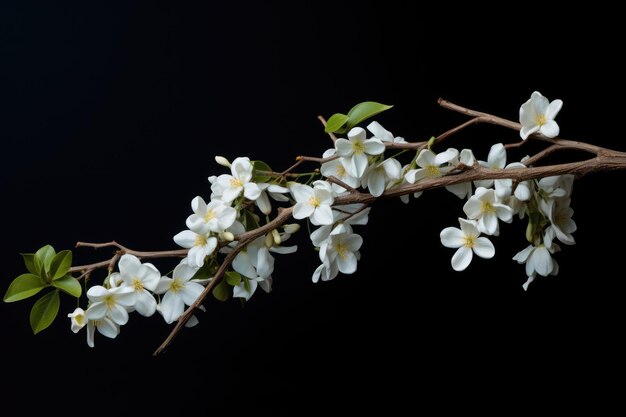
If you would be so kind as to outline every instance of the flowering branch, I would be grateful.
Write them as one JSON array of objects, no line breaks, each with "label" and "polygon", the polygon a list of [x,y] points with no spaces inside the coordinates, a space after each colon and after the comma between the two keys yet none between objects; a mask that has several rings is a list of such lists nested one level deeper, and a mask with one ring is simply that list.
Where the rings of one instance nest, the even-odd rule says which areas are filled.
[{"label": "flowering branch", "polygon": [[[370,209],[377,200],[399,197],[404,203],[428,190],[445,188],[464,201],[463,211],[467,218],[458,217],[459,227],[448,227],[440,232],[442,246],[457,249],[451,260],[452,269],[459,271],[466,269],[475,255],[484,258],[494,257],[495,249],[489,237],[499,236],[499,222],[511,223],[515,215],[527,221],[526,238],[530,244],[512,259],[525,266],[527,278],[524,289],[538,276],[556,275],[558,267],[552,256],[560,249],[556,241],[571,246],[576,228],[570,203],[574,179],[596,172],[626,169],[626,153],[582,142],[558,138],[559,128],[554,120],[562,105],[562,100],[549,101],[536,91],[529,100],[520,107],[520,123],[438,99],[440,107],[466,115],[470,119],[427,141],[409,142],[392,134],[375,121],[366,125],[371,137],[359,123],[392,107],[373,102],[359,103],[346,114],[336,114],[327,120],[319,117],[334,146],[320,156],[298,156],[295,163],[283,171],[274,171],[264,162],[238,156],[232,163],[222,156],[215,159],[232,173],[211,177],[211,194],[209,203],[199,196],[190,202],[193,213],[186,220],[187,229],[174,236],[174,240],[182,249],[158,251],[135,251],[114,241],[102,243],[77,242],[76,247],[115,248],[112,258],[91,264],[72,266],[72,251],[55,252],[49,244],[33,254],[23,254],[28,272],[16,278],[7,291],[3,301],[11,302],[28,298],[45,289],[52,289],[36,303],[30,316],[34,333],[47,328],[58,313],[60,292],[81,298],[83,289],[77,281],[103,268],[109,271],[101,285],[92,285],[87,291],[88,304],[85,311],[80,307],[70,314],[72,332],[87,326],[87,343],[93,347],[95,331],[114,339],[133,311],[147,317],[158,311],[168,324],[176,322],[169,335],[155,351],[153,355],[163,354],[183,328],[198,323],[195,314],[210,294],[223,301],[231,297],[249,300],[258,288],[270,292],[275,261],[272,253],[287,254],[297,251],[297,246],[281,246],[300,226],[288,223],[291,219],[302,220],[317,228],[310,233],[310,241],[316,249],[321,263],[311,276],[314,282],[332,280],[340,273],[349,274],[356,272],[363,238],[354,232],[354,227],[367,224]],[[448,138],[462,133],[469,127],[483,122],[518,131],[522,141],[506,144],[497,143],[492,146],[486,161],[476,159],[471,149],[435,151]],[[506,164],[506,149],[523,147],[527,140],[539,140],[549,144],[546,148],[517,162]],[[535,166],[549,155],[562,150],[576,150],[592,155],[588,159],[552,165]],[[165,258],[182,258],[169,277],[163,276],[154,265],[142,261]],[[319,168],[306,172],[295,172],[305,163],[319,164]],[[400,150],[393,156],[385,157],[386,150]],[[279,204],[272,219],[272,200]],[[398,158],[408,156],[409,161],[403,165]]]}]

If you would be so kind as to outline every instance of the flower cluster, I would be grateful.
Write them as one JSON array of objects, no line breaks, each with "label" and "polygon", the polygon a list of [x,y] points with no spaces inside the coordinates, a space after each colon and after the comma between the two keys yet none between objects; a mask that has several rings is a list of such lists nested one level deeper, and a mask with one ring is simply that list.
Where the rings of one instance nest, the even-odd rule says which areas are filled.
[{"label": "flower cluster", "polygon": [[[272,214],[291,207],[293,219],[308,222],[311,241],[321,262],[312,275],[313,282],[333,280],[340,273],[352,275],[357,269],[363,237],[355,232],[355,227],[367,224],[371,207],[365,204],[339,204],[347,195],[368,193],[376,198],[393,189],[404,187],[411,191],[401,194],[402,201],[408,203],[410,193],[417,199],[421,194],[414,185],[427,180],[453,175],[468,169],[484,169],[493,172],[526,169],[525,159],[507,164],[506,146],[499,142],[492,146],[485,160],[478,160],[471,149],[434,151],[432,140],[411,148],[403,138],[395,136],[374,120],[364,128],[355,126],[345,130],[346,137],[335,139],[333,147],[323,152],[319,170],[298,174],[289,171],[275,172],[264,162],[238,157],[231,162],[223,157],[216,157],[216,162],[231,172],[209,177],[210,193],[208,200],[198,195],[191,202],[191,213],[185,221],[186,229],[173,236],[174,243],[187,250],[186,255],[174,268],[172,273],[163,275],[152,263],[144,263],[136,256],[125,254],[118,261],[119,272],[111,273],[102,284],[93,286],[87,291],[88,305],[71,313],[71,329],[75,332],[86,326],[88,344],[93,347],[95,330],[109,338],[117,337],[132,311],[148,318],[158,312],[168,324],[179,319],[187,306],[196,305],[209,283],[216,298],[223,300],[233,296],[247,302],[260,286],[266,293],[271,291],[275,259],[273,254],[289,254],[297,251],[297,246],[281,246],[300,228],[298,223],[288,224],[272,220]],[[475,255],[486,260],[495,256],[495,248],[490,238],[500,235],[501,223],[510,223],[517,217],[528,221],[526,237],[530,245],[514,256],[514,260],[525,265],[527,277],[524,289],[539,275],[545,276],[558,273],[558,265],[552,256],[560,249],[556,241],[570,245],[574,243],[573,232],[577,229],[570,206],[573,176],[563,175],[519,182],[508,179],[482,180],[449,184],[445,188],[464,202],[458,227],[447,227],[439,233],[442,245],[456,250],[450,263],[455,271],[466,270]],[[550,102],[537,91],[520,108],[520,135],[523,140],[536,133],[552,139],[560,132],[554,119],[563,104],[560,100]],[[400,158],[408,152],[415,153],[404,164]],[[194,318],[186,324],[193,325],[198,321]]]}]

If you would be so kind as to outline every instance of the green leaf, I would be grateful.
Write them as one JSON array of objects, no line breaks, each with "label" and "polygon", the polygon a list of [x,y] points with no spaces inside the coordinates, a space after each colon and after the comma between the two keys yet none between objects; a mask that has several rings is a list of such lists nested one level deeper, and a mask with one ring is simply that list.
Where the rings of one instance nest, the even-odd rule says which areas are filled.
[{"label": "green leaf", "polygon": [[243,210],[243,216],[242,223],[244,226],[245,230],[250,230],[257,229],[259,226],[258,221],[254,214],[249,210],[245,209],[247,210]]},{"label": "green leaf", "polygon": [[351,128],[355,126],[365,120],[376,115],[393,107],[392,105],[387,105],[376,102],[366,101],[368,102],[363,102],[356,105],[349,111],[348,115],[349,119],[347,122],[347,127]]},{"label": "green leaf", "polygon": [[54,248],[50,245],[46,245],[38,250],[34,256],[38,259],[41,266],[41,271],[40,276],[49,282],[48,275],[49,270],[50,272],[50,267],[52,260],[56,254]]},{"label": "green leaf", "polygon": [[215,263],[214,262],[210,262],[208,263],[204,263],[203,266],[198,269],[191,279],[194,280],[205,280],[211,278],[215,274],[217,267]]},{"label": "green leaf", "polygon": [[214,287],[212,292],[215,298],[220,301],[226,301],[229,299],[230,295],[230,287],[225,283],[227,282],[222,281]]},{"label": "green leaf", "polygon": [[49,275],[53,281],[60,278],[65,276],[68,273],[72,263],[72,252],[69,250],[63,250],[55,255],[51,262]]},{"label": "green leaf", "polygon": [[346,130],[342,128],[346,123],[349,119],[349,116],[340,113],[336,113],[329,118],[327,122],[324,130],[326,133],[330,133],[337,132],[341,130],[343,131],[338,133],[342,133]]},{"label": "green leaf", "polygon": [[79,281],[75,278],[70,275],[66,275],[62,277],[52,281],[53,286],[62,290],[68,294],[78,298],[82,295],[82,287]]},{"label": "green leaf", "polygon": [[273,171],[265,162],[258,160],[254,160],[256,161],[252,161],[253,169],[253,182],[266,182],[272,179],[272,175],[267,174]]},{"label": "green leaf", "polygon": [[32,296],[36,294],[47,285],[40,277],[34,274],[23,274],[14,279],[10,285],[3,299],[7,303],[21,300]]},{"label": "green leaf", "polygon": [[59,290],[55,290],[47,294],[38,300],[32,307],[30,315],[30,322],[32,330],[36,334],[50,326],[58,314],[60,303]]},{"label": "green leaf", "polygon": [[234,271],[227,271],[225,274],[225,280],[228,284],[232,286],[236,286],[240,284],[242,277],[238,272]]},{"label": "green leaf", "polygon": [[23,258],[26,267],[29,272],[35,275],[38,275],[40,271],[40,266],[36,263],[36,259],[35,254],[31,253],[23,253],[21,254],[20,254]]}]

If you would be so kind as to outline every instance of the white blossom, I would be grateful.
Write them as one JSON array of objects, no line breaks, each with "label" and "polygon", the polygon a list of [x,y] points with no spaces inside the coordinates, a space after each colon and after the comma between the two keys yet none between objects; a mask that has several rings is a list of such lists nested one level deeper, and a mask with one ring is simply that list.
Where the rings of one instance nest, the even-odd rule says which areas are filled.
[{"label": "white blossom", "polygon": [[155,294],[164,294],[159,305],[159,310],[163,317],[165,322],[169,324],[178,319],[185,309],[185,305],[189,306],[193,304],[203,291],[204,287],[200,284],[191,280],[199,268],[195,266],[187,264],[186,262],[181,262],[175,268],[172,274],[172,278],[165,276],[161,277],[159,282],[155,290]]},{"label": "white blossom", "polygon": [[140,314],[147,317],[152,315],[156,310],[156,301],[151,292],[155,290],[161,275],[155,266],[150,263],[142,263],[136,256],[129,254],[124,254],[120,259],[118,264],[119,272],[113,273],[110,278],[111,282],[121,281],[121,285],[131,288],[136,294],[136,300],[132,307]]},{"label": "white blossom", "polygon": [[562,199],[557,199],[541,200],[540,205],[541,210],[549,220],[551,224],[548,228],[552,230],[554,234],[562,243],[570,245],[575,244],[575,240],[572,235],[577,229],[576,223],[572,218],[574,211],[570,206],[571,198],[564,198]]},{"label": "white blossom", "polygon": [[271,212],[271,204],[269,198],[270,197],[276,201],[283,202],[290,201],[284,194],[289,192],[289,189],[280,185],[271,183],[258,183],[259,188],[261,192],[259,196],[255,201],[255,205],[266,215],[269,215]]},{"label": "white blossom", "polygon": [[530,135],[538,132],[549,138],[553,138],[559,135],[559,126],[554,120],[562,107],[563,101],[558,99],[551,102],[538,91],[534,91],[531,95],[530,99],[520,106],[519,117],[522,127],[520,131],[520,135],[523,140],[527,139]]},{"label": "white blossom", "polygon": [[359,127],[354,127],[348,133],[348,139],[339,138],[335,142],[335,148],[340,156],[345,169],[352,177],[361,178],[369,164],[367,155],[374,156],[382,154],[385,150],[385,146],[381,140],[376,138],[366,139],[366,134],[365,130]]},{"label": "white blossom", "polygon": [[133,307],[136,301],[136,293],[131,287],[125,286],[121,286],[108,289],[99,285],[90,287],[86,294],[90,303],[85,315],[88,320],[102,320],[106,317],[119,326],[127,323],[129,318],[127,309]]},{"label": "white blossom", "polygon": [[261,191],[257,183],[251,182],[253,174],[253,166],[248,157],[238,157],[231,164],[231,175],[223,174],[217,177],[213,183],[211,188],[215,196],[226,203],[230,203],[243,193],[244,197],[250,200],[256,200],[259,196]]},{"label": "white blossom", "polygon": [[97,329],[99,333],[106,337],[111,338],[116,338],[120,331],[120,327],[109,318],[106,316],[102,318],[94,320],[89,319],[87,323],[87,345],[93,348],[95,345],[95,330]]},{"label": "white blossom", "polygon": [[373,138],[381,140],[382,142],[391,143],[406,143],[405,139],[401,137],[393,137],[395,136],[376,121],[372,121],[366,128],[373,134]]},{"label": "white blossom", "polygon": [[[472,182],[465,182],[446,186],[445,188],[460,198],[463,199],[471,197],[473,193],[472,188]],[[459,161],[452,160],[453,165],[457,166],[460,164],[462,164],[469,167],[473,166],[476,160],[471,149],[463,149],[460,153]]]},{"label": "white blossom", "polygon": [[[357,188],[359,185],[359,179],[349,174],[341,160],[341,158],[337,158],[321,164],[320,171],[324,177],[334,177],[338,179],[353,188]],[[345,188],[333,182],[332,187],[335,193],[340,194],[347,191]],[[328,158],[336,155],[336,150],[332,148],[324,152],[323,158]]]},{"label": "white blossom", "polygon": [[320,277],[324,280],[329,280],[333,278],[337,275],[337,271],[347,274],[355,273],[357,266],[357,262],[360,257],[359,250],[363,242],[362,236],[345,231],[337,234],[331,234],[329,238],[322,243],[320,247],[319,255],[322,265],[316,269],[313,275],[313,282],[317,282]]},{"label": "white blossom", "polygon": [[442,176],[454,169],[454,165],[451,164],[443,167],[443,165],[455,160],[458,156],[458,149],[450,148],[443,152],[436,154],[429,149],[425,149],[421,150],[415,162],[420,168],[409,170],[404,177],[408,183],[415,183],[425,178],[437,178]]},{"label": "white blossom", "polygon": [[190,230],[184,230],[173,237],[174,241],[180,246],[189,250],[187,257],[193,265],[200,267],[204,265],[205,258],[213,253],[217,247],[218,242],[217,238],[208,234],[200,234]]},{"label": "white blossom", "polygon": [[498,219],[507,222],[512,221],[512,209],[507,205],[497,202],[494,190],[482,187],[476,189],[475,194],[463,205],[463,210],[468,217],[468,219],[477,220],[477,227],[480,232],[490,235],[499,235],[499,228]]},{"label": "white blossom", "polygon": [[457,271],[464,271],[470,264],[474,254],[482,258],[489,259],[495,255],[495,248],[488,238],[484,237],[479,237],[480,233],[476,221],[459,218],[460,228],[450,227],[444,228],[440,234],[441,243],[446,247],[451,248],[458,248],[452,258],[451,263],[453,269]]},{"label": "white blossom", "polygon": [[313,183],[313,187],[304,184],[296,183],[291,183],[289,189],[296,202],[293,208],[293,217],[296,219],[310,218],[312,223],[315,225],[332,224],[333,220],[333,216],[331,206],[334,201],[331,185],[325,181],[318,180]]},{"label": "white blossom", "polygon": [[389,184],[396,182],[402,178],[402,166],[395,158],[388,158],[381,162],[369,166],[366,171],[361,181],[362,185],[367,187],[369,191],[373,196],[377,197],[383,194]]},{"label": "white blossom", "polygon": [[86,325],[88,321],[85,315],[85,311],[82,308],[78,307],[71,313],[67,315],[71,320],[71,329],[73,333],[77,333],[80,330]]},{"label": "white blossom", "polygon": [[[491,146],[490,151],[489,150],[487,161],[478,160],[478,163],[483,167],[496,170],[504,169],[506,165],[506,158],[507,160],[506,149],[502,143],[498,143]],[[478,180],[474,182],[476,187],[481,187],[488,188],[492,186],[494,182],[491,178],[486,180]]]},{"label": "white blossom", "polygon": [[207,204],[202,197],[198,196],[192,200],[191,204],[192,210],[194,214],[190,215],[186,220],[186,224],[189,229],[194,232],[205,235],[210,232],[221,233],[230,227],[236,219],[237,211],[232,207],[218,199],[213,199]]}]

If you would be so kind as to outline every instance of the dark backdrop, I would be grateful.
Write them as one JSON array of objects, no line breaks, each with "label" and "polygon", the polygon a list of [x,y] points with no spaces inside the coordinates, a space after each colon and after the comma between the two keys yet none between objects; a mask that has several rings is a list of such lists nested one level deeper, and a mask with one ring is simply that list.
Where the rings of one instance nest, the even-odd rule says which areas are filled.
[{"label": "dark backdrop", "polygon": [[[623,67],[617,38],[622,35],[618,13],[605,8],[554,10],[529,5],[505,12],[485,6],[418,6],[411,2],[295,2],[291,4],[251,2],[80,2],[3,2],[0,8],[2,108],[0,181],[2,204],[1,293],[23,270],[19,253],[32,251],[49,242],[59,250],[72,247],[76,241],[117,241],[139,250],[175,248],[172,236],[183,229],[191,198],[210,195],[207,176],[222,172],[212,156],[249,156],[283,169],[299,154],[320,155],[330,145],[315,116],[343,112],[359,101],[373,100],[396,106],[376,119],[390,130],[410,140],[424,140],[465,120],[437,106],[437,97],[513,119],[533,90],[566,103],[557,119],[563,136],[623,149],[621,96]],[[560,275],[536,281],[527,293],[522,290],[525,270],[510,258],[525,246],[522,223],[503,226],[492,261],[476,260],[464,273],[454,273],[448,263],[454,251],[441,246],[438,233],[462,215],[461,202],[451,194],[437,189],[406,205],[388,200],[373,207],[369,226],[358,228],[365,240],[358,272],[327,283],[312,284],[310,276],[319,262],[304,233],[297,240],[301,248],[294,256],[277,256],[273,293],[258,293],[243,310],[238,302],[209,302],[197,328],[185,330],[162,358],[149,356],[171,329],[159,319],[134,316],[115,341],[96,335],[96,348],[87,348],[84,331],[74,336],[65,316],[74,306],[65,299],[58,319],[51,328],[33,337],[27,320],[32,301],[1,305],[3,407],[58,409],[80,413],[111,409],[122,413],[134,407],[161,415],[170,405],[205,416],[217,412],[288,413],[383,410],[492,410],[507,412],[521,408],[553,407],[616,406],[623,370],[623,229],[621,197],[624,173],[596,174],[576,182],[573,196],[578,244],[559,253]],[[493,142],[518,140],[516,133],[492,126],[478,126],[449,141],[450,146],[474,148],[482,160]],[[88,262],[108,253],[78,250],[74,258]]]}]

